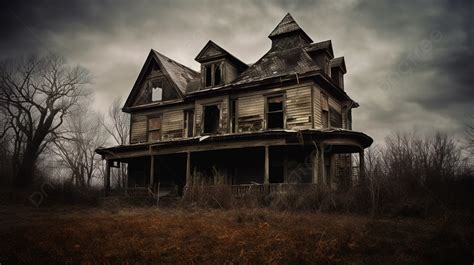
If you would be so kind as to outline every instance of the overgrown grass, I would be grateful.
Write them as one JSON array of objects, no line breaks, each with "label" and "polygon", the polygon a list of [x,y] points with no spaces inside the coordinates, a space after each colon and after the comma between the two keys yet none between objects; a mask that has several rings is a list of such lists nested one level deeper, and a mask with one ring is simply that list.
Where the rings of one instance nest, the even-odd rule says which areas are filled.
[{"label": "overgrown grass", "polygon": [[94,208],[77,208],[73,209],[47,208],[36,209],[0,207],[1,220],[0,237],[0,262],[7,264],[26,263],[110,263],[133,264],[155,263],[176,264],[204,263],[221,264],[227,263],[278,264],[463,264],[470,264],[473,239],[473,227],[459,218],[429,219],[412,219],[372,218],[361,216],[334,214],[302,213],[261,209],[218,210],[204,209],[163,209],[149,208],[109,210]]}]

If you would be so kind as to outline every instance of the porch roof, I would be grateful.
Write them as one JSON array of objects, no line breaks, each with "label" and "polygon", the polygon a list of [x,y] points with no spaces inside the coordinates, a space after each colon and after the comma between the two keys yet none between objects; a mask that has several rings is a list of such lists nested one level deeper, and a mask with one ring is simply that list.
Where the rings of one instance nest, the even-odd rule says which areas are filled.
[{"label": "porch roof", "polygon": [[273,130],[254,132],[228,133],[224,134],[199,136],[187,138],[174,139],[151,143],[145,143],[126,145],[120,145],[107,148],[99,148],[95,151],[106,159],[117,159],[144,156],[156,154],[167,154],[191,152],[208,151],[226,149],[244,148],[271,145],[280,145],[323,144],[342,147],[334,150],[341,150],[337,152],[357,152],[362,149],[369,147],[373,142],[372,138],[361,132],[342,129],[306,129],[302,130]]}]

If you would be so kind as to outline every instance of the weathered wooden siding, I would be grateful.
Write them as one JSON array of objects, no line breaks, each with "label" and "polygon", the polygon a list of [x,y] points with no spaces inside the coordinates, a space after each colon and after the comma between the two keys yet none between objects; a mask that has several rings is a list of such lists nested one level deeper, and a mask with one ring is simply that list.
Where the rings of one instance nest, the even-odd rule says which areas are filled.
[{"label": "weathered wooden siding", "polygon": [[235,80],[239,73],[238,72],[235,66],[230,63],[230,61],[226,60],[225,59],[224,71],[225,71],[224,75],[225,83],[230,83],[234,80]]},{"label": "weathered wooden siding", "polygon": [[261,93],[256,95],[239,97],[238,110],[238,132],[255,131],[262,130],[264,127],[264,120],[265,98]]},{"label": "weathered wooden siding", "polygon": [[146,142],[147,140],[147,119],[146,115],[142,114],[132,114],[131,117],[130,139],[131,144],[135,143]]},{"label": "weathered wooden siding", "polygon": [[319,87],[315,86],[313,88],[313,114],[314,124],[314,128],[318,128],[318,129],[322,128],[321,115],[321,91]]},{"label": "weathered wooden siding", "polygon": [[303,87],[287,90],[286,95],[286,125],[287,129],[307,129],[312,127],[311,116],[312,116],[311,95],[311,86],[306,86],[308,87]]},{"label": "weathered wooden siding", "polygon": [[183,134],[184,124],[184,114],[183,110],[176,110],[172,111],[164,112],[162,116],[162,140],[167,140],[177,138],[182,138]]}]

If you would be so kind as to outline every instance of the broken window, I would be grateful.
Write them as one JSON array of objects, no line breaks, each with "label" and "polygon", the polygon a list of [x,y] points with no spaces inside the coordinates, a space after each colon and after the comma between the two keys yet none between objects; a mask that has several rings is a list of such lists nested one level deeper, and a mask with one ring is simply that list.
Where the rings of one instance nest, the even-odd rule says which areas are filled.
[{"label": "broken window", "polygon": [[321,94],[321,123],[323,128],[328,128],[329,126],[329,111],[328,100],[328,96],[325,94]]},{"label": "broken window", "polygon": [[186,110],[184,114],[184,128],[185,128],[184,132],[186,137],[193,137],[194,133],[194,110]]},{"label": "broken window", "polygon": [[283,97],[281,94],[280,96],[276,96],[268,97],[267,100],[267,129],[278,129],[276,128],[283,129],[284,127],[284,114]]},{"label": "broken window", "polygon": [[221,64],[215,64],[214,67],[214,86],[217,86],[222,84],[222,77]]},{"label": "broken window", "polygon": [[163,99],[163,80],[154,80],[152,83],[152,102],[158,101],[162,101]]},{"label": "broken window", "polygon": [[233,133],[237,132],[237,99],[234,99],[230,101],[230,132]]},{"label": "broken window", "polygon": [[223,84],[223,67],[221,62],[217,63],[211,64],[205,66],[204,68],[205,74],[205,79],[204,81],[205,87],[209,87],[218,86]]},{"label": "broken window", "polygon": [[219,128],[220,115],[220,111],[218,106],[216,105],[212,105],[208,106],[204,106],[204,133],[217,133]]},{"label": "broken window", "polygon": [[209,65],[205,66],[205,73],[206,75],[205,86],[208,87],[212,86],[212,65]]},{"label": "broken window", "polygon": [[148,141],[151,142],[159,141],[161,138],[161,118],[159,117],[152,117],[148,119]]}]

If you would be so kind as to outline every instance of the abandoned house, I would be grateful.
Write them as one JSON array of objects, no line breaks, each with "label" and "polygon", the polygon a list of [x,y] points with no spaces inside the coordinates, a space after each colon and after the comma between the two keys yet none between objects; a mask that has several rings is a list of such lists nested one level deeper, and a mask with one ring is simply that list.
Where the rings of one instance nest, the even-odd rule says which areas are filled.
[{"label": "abandoned house", "polygon": [[373,141],[368,135],[352,130],[352,110],[360,105],[349,97],[344,86],[344,76],[346,72],[344,57],[335,58],[331,41],[314,42],[299,26],[288,13],[270,34],[271,48],[254,64],[247,64],[212,41],[208,42],[194,59],[201,64],[199,73],[169,58],[155,50],[151,50],[122,110],[131,115],[129,144],[95,150],[106,161],[105,190],[111,192],[110,169],[126,163],[128,170],[127,187],[132,188],[174,188],[180,193],[194,186],[227,185],[234,187],[249,185],[279,185],[308,184],[325,185],[336,188],[341,185],[350,185],[355,177],[363,178],[363,163],[359,163],[360,168],[354,167],[356,158],[363,162],[363,152]]}]

